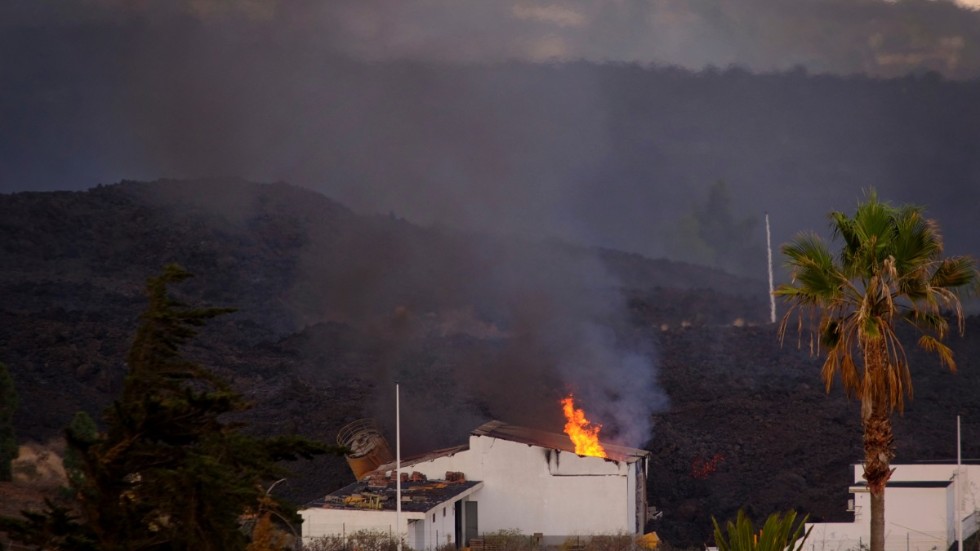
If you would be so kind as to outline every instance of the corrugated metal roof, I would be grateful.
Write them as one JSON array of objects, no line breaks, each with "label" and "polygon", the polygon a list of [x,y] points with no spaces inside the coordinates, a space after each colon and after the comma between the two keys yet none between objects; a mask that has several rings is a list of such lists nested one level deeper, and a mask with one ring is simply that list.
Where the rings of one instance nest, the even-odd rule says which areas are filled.
[{"label": "corrugated metal roof", "polygon": [[[494,420],[486,423],[475,429],[470,433],[476,436],[485,436],[495,438],[574,453],[574,445],[566,434],[555,433],[508,424],[501,421]],[[652,455],[650,451],[601,442],[608,455],[608,459],[631,463],[635,461]]]},{"label": "corrugated metal roof", "polygon": [[[473,430],[471,434],[475,436],[484,436],[546,448],[574,453],[574,445],[565,433],[554,433],[531,428],[508,424],[498,420],[488,422]],[[631,463],[652,455],[649,451],[602,442],[610,460]],[[401,466],[403,472],[407,468],[420,463],[443,457],[451,456],[469,449],[469,444],[464,444],[402,459]],[[387,472],[395,469],[395,462],[390,462],[379,467],[373,472]]]},{"label": "corrugated metal roof", "polygon": [[[462,445],[436,450],[422,454],[404,458],[402,458],[401,465],[403,472],[405,468],[424,462],[433,460],[442,457],[446,457],[454,455],[459,452],[464,451],[469,449],[469,444]],[[393,461],[382,465],[371,472],[385,472],[394,470],[397,464]]]}]

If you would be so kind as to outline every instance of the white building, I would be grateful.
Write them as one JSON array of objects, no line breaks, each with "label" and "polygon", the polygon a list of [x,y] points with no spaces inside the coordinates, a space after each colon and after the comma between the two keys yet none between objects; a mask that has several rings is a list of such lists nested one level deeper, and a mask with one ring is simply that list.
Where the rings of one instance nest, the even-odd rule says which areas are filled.
[{"label": "white building", "polygon": [[[886,487],[885,496],[885,548],[889,551],[945,551],[957,543],[957,517],[962,522],[963,538],[968,538],[977,531],[977,513],[980,508],[980,465],[965,464],[960,467],[959,486],[957,490],[956,464],[924,463],[893,465],[894,471]],[[854,464],[854,483],[848,488],[854,497],[848,501],[848,510],[854,512],[853,522],[808,524],[813,529],[805,545],[806,551],[839,551],[856,550],[868,546],[870,535],[870,493],[862,477],[864,465]],[[956,505],[957,491],[961,493],[959,509]]]},{"label": "white building", "polygon": [[564,542],[569,537],[599,534],[642,534],[647,514],[646,485],[649,451],[604,444],[608,458],[578,456],[567,436],[492,421],[472,431],[468,444],[404,460],[400,470],[423,482],[406,482],[400,526],[395,523],[394,483],[381,489],[380,479],[391,479],[395,465],[384,465],[364,479],[302,509],[304,538],[349,533],[362,528],[402,534],[411,548],[425,551],[450,542],[460,547],[484,533],[515,529],[528,536],[537,535],[544,544]]}]

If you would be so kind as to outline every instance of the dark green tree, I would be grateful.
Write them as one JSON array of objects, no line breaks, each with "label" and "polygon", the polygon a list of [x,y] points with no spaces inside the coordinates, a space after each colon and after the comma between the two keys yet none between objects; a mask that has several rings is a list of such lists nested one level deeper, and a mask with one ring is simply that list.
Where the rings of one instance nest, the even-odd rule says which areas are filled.
[{"label": "dark green tree", "polygon": [[11,462],[18,457],[18,450],[13,423],[13,416],[18,404],[18,398],[13,380],[4,364],[0,362],[0,481],[10,481],[12,477]]},{"label": "dark green tree", "polygon": [[761,239],[757,234],[758,220],[752,216],[737,220],[732,210],[732,196],[729,186],[723,181],[718,181],[710,187],[703,203],[696,205],[672,227],[671,232],[674,237],[669,243],[668,255],[680,260],[720,268],[734,273],[749,274],[758,272],[765,259],[765,252],[761,245]]},{"label": "dark green tree", "polygon": [[[42,543],[51,549],[86,549],[90,543],[101,550],[245,550],[249,537],[242,528],[242,520],[262,510],[274,510],[279,518],[295,519],[295,511],[287,504],[266,494],[264,487],[285,475],[281,461],[308,458],[328,450],[326,446],[295,436],[260,438],[247,433],[242,425],[229,419],[250,406],[211,370],[185,357],[181,351],[206,321],[231,310],[189,307],[170,296],[167,288],[192,276],[182,268],[170,264],[161,275],[147,281],[149,304],[142,316],[128,359],[128,372],[120,398],[104,413],[105,431],[93,438],[80,425],[66,431],[69,446],[79,460],[71,482],[77,504],[78,518],[50,506],[44,518],[28,519],[36,526],[68,527],[74,541],[52,539]],[[20,540],[38,545],[38,539],[29,540],[21,535]]]},{"label": "dark green tree", "polygon": [[0,531],[6,532],[9,538],[32,549],[49,550],[102,551],[84,527],[78,524],[76,515],[68,507],[45,500],[46,508],[43,512],[23,511],[20,518],[0,517]]},{"label": "dark green tree", "polygon": [[67,447],[63,463],[69,485],[68,489],[69,495],[74,495],[75,488],[84,488],[83,460],[78,449],[80,445],[91,445],[99,439],[98,427],[89,414],[83,411],[78,411],[74,416],[66,431],[67,439],[76,442],[76,446]]}]

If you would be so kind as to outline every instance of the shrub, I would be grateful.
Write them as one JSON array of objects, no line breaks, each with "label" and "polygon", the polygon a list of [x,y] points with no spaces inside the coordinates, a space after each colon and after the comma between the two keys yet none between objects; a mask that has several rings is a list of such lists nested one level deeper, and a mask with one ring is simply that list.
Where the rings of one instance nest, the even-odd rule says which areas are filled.
[{"label": "shrub", "polygon": [[480,535],[484,542],[484,548],[489,551],[528,551],[532,549],[531,541],[531,537],[526,535],[522,534],[520,530],[501,530]]},{"label": "shrub", "polygon": [[797,513],[791,510],[783,516],[779,513],[772,513],[758,531],[743,510],[738,510],[736,522],[727,521],[726,526],[727,534],[723,534],[718,522],[713,517],[715,545],[721,551],[800,551],[810,532],[802,533],[808,515],[797,521]]},{"label": "shrub", "polygon": [[[359,530],[343,536],[339,535],[320,536],[306,540],[303,545],[303,551],[397,551],[399,541],[392,534],[378,530]],[[403,544],[402,551],[412,551],[409,547]]]},{"label": "shrub", "polygon": [[566,539],[560,547],[560,551],[629,551],[637,548],[635,535],[624,533],[617,533],[615,534],[599,534],[583,536],[577,536]]}]

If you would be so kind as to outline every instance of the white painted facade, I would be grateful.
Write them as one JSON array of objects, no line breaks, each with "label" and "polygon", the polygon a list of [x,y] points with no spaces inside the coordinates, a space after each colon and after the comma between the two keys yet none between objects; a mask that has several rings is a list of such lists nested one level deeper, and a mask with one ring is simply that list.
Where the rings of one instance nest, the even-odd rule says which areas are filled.
[{"label": "white painted facade", "polygon": [[470,479],[483,481],[484,487],[469,499],[478,502],[479,531],[520,530],[523,534],[541,533],[547,538],[580,535],[621,533],[642,534],[643,525],[637,525],[637,482],[644,478],[646,464],[579,456],[572,452],[551,449],[485,436],[470,436],[470,449],[455,454],[412,464],[410,468],[434,478],[444,476],[447,471],[461,471]]},{"label": "white painted facade", "polygon": [[455,542],[455,502],[466,499],[471,493],[479,490],[483,485],[478,485],[473,488],[424,512],[412,512],[402,511],[400,518],[402,528],[398,531],[399,514],[393,510],[363,510],[318,508],[314,507],[302,509],[299,513],[303,519],[302,532],[304,539],[325,536],[348,537],[359,531],[365,531],[388,534],[392,536],[400,532],[407,546],[415,550],[430,550],[442,545]]},{"label": "white painted facade", "polygon": [[[606,446],[612,459],[580,456],[568,450],[571,446],[566,437],[492,422],[470,434],[468,445],[402,462],[402,472],[420,472],[431,480],[444,479],[449,472],[462,472],[468,481],[481,481],[481,485],[459,499],[464,505],[448,504],[444,517],[441,505],[421,518],[403,519],[400,531],[414,550],[429,550],[447,542],[447,535],[459,536],[462,541],[451,541],[460,546],[482,534],[514,529],[528,536],[540,533],[542,544],[561,543],[570,537],[603,534],[642,534],[646,518],[646,480],[649,452],[617,446]],[[350,532],[353,526],[395,531],[394,519],[388,512],[321,509],[305,509],[299,512],[304,517],[303,537]],[[377,469],[389,473],[395,467],[390,464]],[[471,516],[456,522],[456,513]]]},{"label": "white painted facade", "polygon": [[[964,540],[977,531],[977,513],[980,508],[980,465],[961,465],[959,479],[961,496],[959,514],[956,505],[956,478],[957,466],[953,464],[903,464],[893,466],[895,470],[885,490],[885,547],[887,551],[945,551],[957,541],[956,528],[958,516],[962,523]],[[833,523],[810,523],[813,529],[805,546],[808,551],[838,551],[857,550],[868,545],[870,536],[870,495],[862,478],[863,466],[857,463],[854,467],[854,484],[848,489],[852,494],[853,522]]]}]

